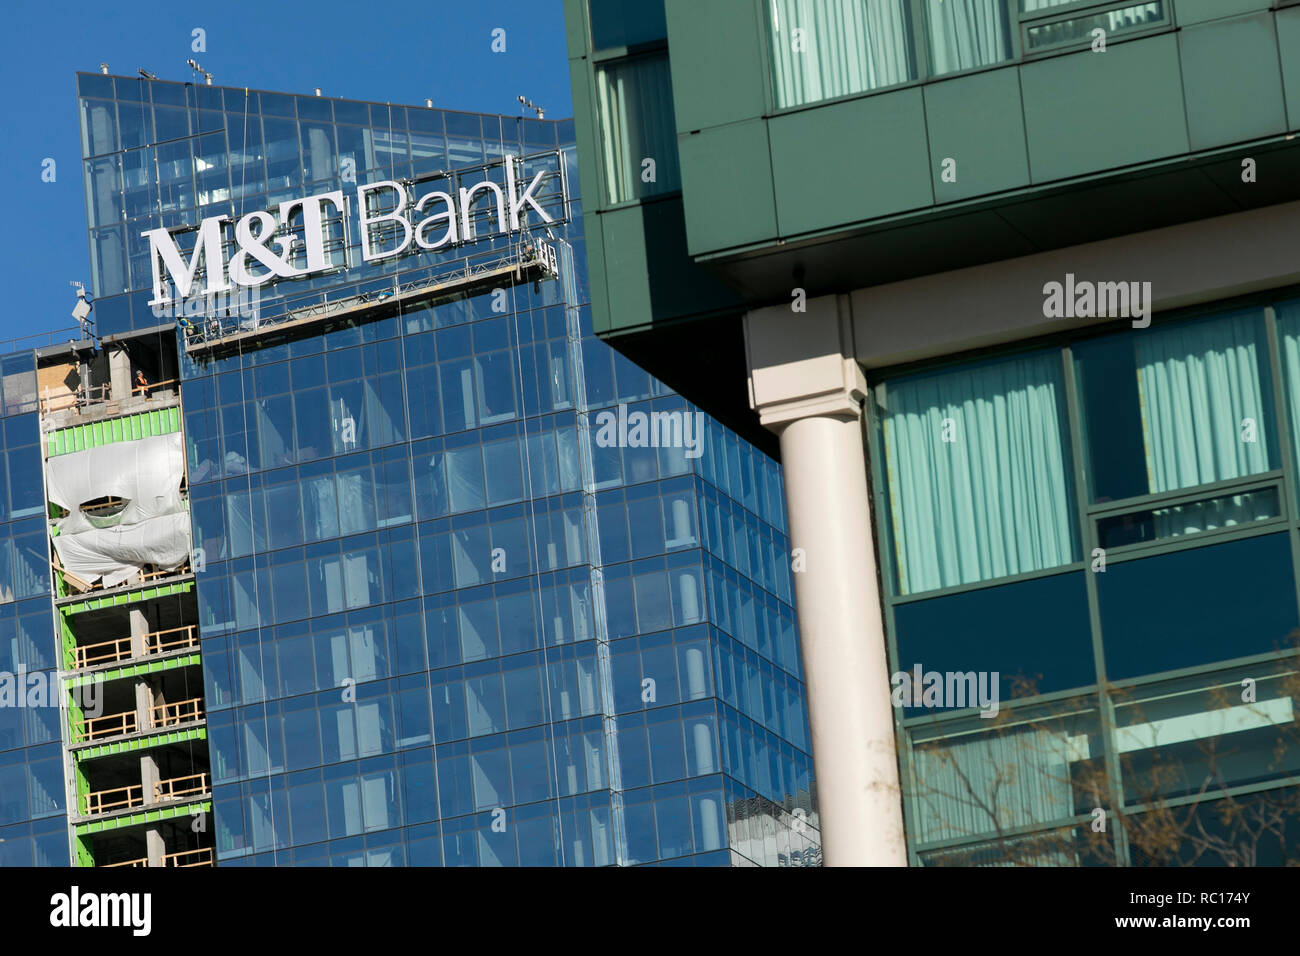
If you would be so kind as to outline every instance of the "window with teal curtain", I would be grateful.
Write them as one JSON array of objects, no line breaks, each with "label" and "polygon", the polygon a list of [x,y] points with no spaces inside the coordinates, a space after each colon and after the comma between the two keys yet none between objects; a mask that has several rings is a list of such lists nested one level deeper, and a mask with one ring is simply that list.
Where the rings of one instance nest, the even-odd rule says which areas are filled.
[{"label": "window with teal curtain", "polygon": [[1057,567],[1078,560],[1080,548],[1064,421],[1063,376],[1059,352],[1052,351],[887,383],[881,404],[887,479],[899,594],[909,594]]},{"label": "window with teal curtain", "polygon": [[902,83],[916,78],[909,0],[768,0],[769,32],[775,105],[779,108],[792,107]]},{"label": "window with teal curtain", "polygon": [[[1260,360],[1266,357],[1257,311],[1215,319],[1165,325],[1150,330],[1119,333],[1134,338],[1137,381],[1149,491],[1154,495],[1269,471],[1272,457],[1268,405],[1270,397]],[[1245,494],[1162,509],[1155,514],[1157,537],[1174,536],[1271,517],[1272,508],[1262,495]]]},{"label": "window with teal curtain", "polygon": [[937,75],[994,64],[1012,58],[1012,48],[1005,0],[927,0],[927,13],[929,32],[931,72]]},{"label": "window with teal curtain", "polygon": [[597,108],[600,125],[607,199],[612,204],[635,200],[680,189],[680,181],[668,57],[660,54],[598,65],[595,73]]},{"label": "window with teal curtain", "polygon": [[[1183,321],[1159,318],[1148,330],[1129,329],[1073,345],[1088,450],[1090,499],[1098,503],[1181,492],[1202,485],[1250,477],[1278,467],[1263,310],[1251,309]],[[1277,517],[1277,492],[1271,488],[1255,492],[1207,494],[1203,501],[1149,508],[1153,537],[1171,537]]]}]

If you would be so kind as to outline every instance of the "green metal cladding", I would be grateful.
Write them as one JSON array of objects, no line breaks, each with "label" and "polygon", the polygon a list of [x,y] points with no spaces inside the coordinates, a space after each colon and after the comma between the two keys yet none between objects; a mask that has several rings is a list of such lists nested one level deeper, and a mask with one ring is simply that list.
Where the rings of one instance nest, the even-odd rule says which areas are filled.
[{"label": "green metal cladding", "polygon": [[[1266,0],[1177,0],[1174,30],[1129,40],[1114,40],[1103,55],[1084,50],[1022,61],[777,113],[771,103],[764,63],[763,0],[718,0],[705,6],[687,0],[665,0],[690,254],[706,256],[907,213],[925,214],[951,201],[1050,184],[1160,160],[1178,161],[1196,151],[1282,135],[1300,126],[1300,99],[1283,95],[1286,84],[1300,82],[1300,8],[1270,12]],[[726,177],[745,183],[761,210],[766,203],[756,183],[767,179],[776,198],[776,222],[756,239],[761,214],[737,214],[735,198],[714,187]],[[767,128],[766,156],[758,134],[747,135],[742,149],[717,137],[718,149],[686,144],[755,120]],[[937,174],[945,157],[957,160],[957,182],[942,183]]]},{"label": "green metal cladding", "polygon": [[[682,193],[611,206],[601,192],[605,159],[594,94],[598,65],[640,55],[645,49],[593,50],[587,26],[589,0],[565,0],[578,143],[582,166],[595,328],[605,336],[650,330],[667,322],[746,309],[747,299],[700,268],[729,265],[793,242],[828,242],[873,229],[932,222],[939,227],[968,205],[1005,211],[1012,222],[1031,214],[1027,202],[1065,193],[1057,217],[1090,216],[1096,202],[1081,195],[1071,207],[1068,194],[1107,177],[1181,169],[1185,164],[1280,143],[1300,127],[1300,6],[1271,10],[1269,0],[1165,0],[1169,22],[1142,35],[1113,38],[1103,54],[1081,49],[1046,51],[995,65],[790,109],[776,109],[768,73],[766,0],[664,0]],[[945,159],[955,161],[956,179],[941,176]],[[1120,220],[1116,232],[1151,227]],[[666,220],[681,220],[684,233],[674,235]]]}]

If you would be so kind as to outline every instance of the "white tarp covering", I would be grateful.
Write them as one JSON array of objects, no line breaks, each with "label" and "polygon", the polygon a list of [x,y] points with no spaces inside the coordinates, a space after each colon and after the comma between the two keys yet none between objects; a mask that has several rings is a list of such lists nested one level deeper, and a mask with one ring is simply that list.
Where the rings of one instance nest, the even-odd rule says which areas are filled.
[{"label": "white tarp covering", "polygon": [[[70,513],[56,522],[60,533],[52,539],[63,568],[91,584],[102,577],[105,586],[114,586],[132,577],[147,563],[166,570],[181,566],[189,555],[190,520],[179,491],[185,463],[181,433],[115,443],[49,459],[46,466],[49,499]],[[84,514],[81,505],[108,496],[126,501],[125,507],[111,518]]]},{"label": "white tarp covering", "polygon": [[181,513],[153,518],[139,524],[107,529],[92,529],[77,534],[56,536],[53,541],[63,567],[90,584],[102,577],[105,587],[113,587],[131,578],[146,564],[173,570],[186,562],[190,548],[189,514]]}]

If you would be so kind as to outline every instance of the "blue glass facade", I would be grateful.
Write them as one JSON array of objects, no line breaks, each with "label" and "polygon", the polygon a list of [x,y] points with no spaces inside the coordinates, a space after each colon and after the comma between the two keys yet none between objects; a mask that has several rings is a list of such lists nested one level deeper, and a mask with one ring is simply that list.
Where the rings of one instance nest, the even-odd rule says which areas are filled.
[{"label": "blue glass facade", "polygon": [[53,623],[50,611],[50,579],[41,472],[35,359],[30,350],[0,355],[0,434],[4,466],[0,468],[0,621],[0,866],[67,865],[69,860],[62,751]]},{"label": "blue glass facade", "polygon": [[[412,180],[476,166],[497,178],[501,156],[520,156],[526,170],[565,170],[570,200],[566,211],[555,174],[540,192],[561,248],[560,278],[325,327],[305,337],[251,343],[218,358],[180,356],[217,865],[499,865],[714,864],[805,865],[820,859],[779,466],[704,415],[698,447],[638,447],[599,441],[598,416],[616,408],[690,418],[696,410],[591,335],[572,124],[80,74],[79,82],[97,333],[172,336],[176,321],[149,308],[151,271],[143,229],[188,225],[379,179]],[[256,304],[263,317],[352,292],[372,293],[433,275],[468,254],[463,249],[353,266],[327,276],[263,288]],[[468,250],[506,249],[499,236]],[[341,224],[339,247],[358,243]]]}]

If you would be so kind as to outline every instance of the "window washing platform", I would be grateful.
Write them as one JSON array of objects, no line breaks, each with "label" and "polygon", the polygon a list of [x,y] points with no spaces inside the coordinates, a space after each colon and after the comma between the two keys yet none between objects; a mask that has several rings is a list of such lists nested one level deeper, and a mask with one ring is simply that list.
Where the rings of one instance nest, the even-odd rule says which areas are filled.
[{"label": "window washing platform", "polygon": [[375,291],[289,310],[269,319],[243,316],[197,317],[185,332],[185,350],[190,356],[216,355],[272,336],[304,334],[323,324],[370,315],[380,309],[385,312],[470,297],[492,289],[508,287],[558,277],[558,268],[555,247],[544,241],[514,247],[491,262],[474,265],[469,263],[454,272],[381,291]]}]

